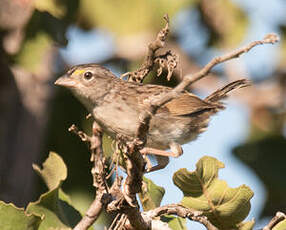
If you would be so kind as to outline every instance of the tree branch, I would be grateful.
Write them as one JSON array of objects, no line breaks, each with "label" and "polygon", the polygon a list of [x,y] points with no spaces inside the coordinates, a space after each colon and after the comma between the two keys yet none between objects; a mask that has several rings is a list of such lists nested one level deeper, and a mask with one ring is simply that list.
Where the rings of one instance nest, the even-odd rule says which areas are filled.
[{"label": "tree branch", "polygon": [[90,161],[94,164],[91,172],[93,176],[93,185],[96,189],[96,197],[87,211],[85,215],[81,220],[75,227],[74,230],[86,230],[96,221],[100,214],[102,210],[112,199],[106,182],[105,161],[102,155],[103,151],[102,150],[102,133],[100,128],[94,120],[92,128],[92,136],[89,136],[82,131],[78,130],[78,129],[74,124],[69,129],[69,131],[74,133],[80,137],[82,141],[89,143],[91,155]]},{"label": "tree branch", "polygon": [[98,218],[105,205],[110,201],[110,196],[101,192],[98,192],[97,191],[95,200],[92,203],[88,209],[85,215],[81,220],[75,227],[74,230],[85,230],[89,228]]},{"label": "tree branch", "polygon": [[274,227],[276,225],[282,221],[286,219],[286,215],[282,212],[277,212],[276,214],[270,221],[263,229],[264,230],[272,230]]},{"label": "tree branch", "polygon": [[[120,76],[121,79],[127,77],[129,81],[142,83],[144,79],[153,68],[156,62],[160,65],[160,70],[163,66],[168,68],[168,79],[169,79],[173,72],[175,67],[177,66],[178,58],[178,56],[170,51],[169,51],[165,53],[167,54],[156,57],[155,53],[159,49],[164,47],[166,38],[169,32],[169,18],[167,14],[164,17],[166,24],[164,28],[160,30],[155,40],[148,45],[148,49],[147,54],[145,60],[139,69],[132,72],[128,72]],[[160,75],[160,72],[158,72],[158,75]]]},{"label": "tree branch", "polygon": [[168,205],[162,206],[146,212],[144,212],[144,216],[145,215],[152,219],[163,215],[175,215],[184,218],[189,218],[190,220],[198,222],[202,224],[209,230],[219,230],[204,216],[202,216],[202,212],[196,210],[192,210],[185,207],[179,204],[170,204]]},{"label": "tree branch", "polygon": [[145,168],[145,162],[139,150],[138,146],[141,146],[137,143],[133,142],[126,144],[126,141],[119,139],[119,147],[123,152],[125,159],[127,177],[123,184],[122,188],[122,192],[124,199],[128,205],[121,201],[121,205],[116,205],[118,210],[123,212],[127,216],[127,220],[124,226],[128,229],[140,229],[145,230],[150,229],[150,222],[145,222],[140,212],[138,202],[135,195],[141,191],[142,184],[142,180]]},{"label": "tree branch", "polygon": [[161,106],[174,98],[180,93],[184,91],[187,87],[206,76],[210,72],[212,68],[218,64],[225,62],[232,59],[237,58],[241,55],[248,52],[253,48],[256,46],[266,44],[273,44],[279,41],[279,37],[275,34],[268,34],[262,40],[254,41],[243,47],[237,50],[224,55],[220,56],[214,58],[198,72],[194,74],[189,74],[184,77],[182,82],[177,86],[169,93],[160,98],[151,100],[151,105],[157,107]]},{"label": "tree branch", "polygon": [[148,101],[146,101],[146,109],[140,114],[140,118],[141,122],[137,130],[137,136],[140,140],[144,139],[148,131],[149,127],[149,123],[152,115],[155,114],[158,108],[176,97],[182,92],[190,85],[206,76],[211,70],[216,65],[221,63],[232,59],[237,58],[241,55],[249,51],[253,48],[258,45],[269,44],[273,44],[279,41],[278,35],[274,34],[268,34],[261,40],[255,41],[237,50],[221,56],[214,58],[202,69],[198,72],[194,74],[186,75],[181,83],[174,88],[173,90],[159,98],[158,97],[154,98],[150,97]]}]

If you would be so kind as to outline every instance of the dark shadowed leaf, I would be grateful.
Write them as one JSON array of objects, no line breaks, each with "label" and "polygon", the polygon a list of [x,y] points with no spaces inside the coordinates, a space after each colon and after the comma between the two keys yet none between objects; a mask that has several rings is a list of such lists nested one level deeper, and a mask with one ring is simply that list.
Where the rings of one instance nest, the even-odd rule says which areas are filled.
[{"label": "dark shadowed leaf", "polygon": [[187,230],[186,221],[186,219],[180,217],[176,217],[171,215],[166,215],[161,217],[161,220],[168,223],[168,225],[171,229],[178,230]]},{"label": "dark shadowed leaf", "polygon": [[67,177],[67,169],[65,164],[60,156],[53,152],[51,152],[48,158],[43,164],[43,169],[36,165],[33,165],[33,167],[37,173],[41,176],[47,185],[49,189],[49,191],[41,195],[39,199],[35,202],[30,203],[27,208],[27,212],[41,216],[43,219],[39,229],[44,230],[52,228],[70,229],[78,223],[81,218],[80,213],[74,208],[68,195],[63,192],[60,187],[62,183]]},{"label": "dark shadowed leaf", "polygon": [[286,148],[286,140],[283,136],[273,135],[271,136],[265,136],[257,140],[252,140],[245,144],[236,147],[233,151],[234,155],[237,157],[253,169],[261,180],[262,180],[266,188],[268,194],[263,211],[261,215],[262,217],[271,216],[278,211],[286,212],[286,191],[285,168],[286,156],[285,152]]},{"label": "dark shadowed leaf", "polygon": [[159,206],[160,206],[161,201],[165,193],[165,189],[162,187],[158,186],[152,182],[153,181],[149,179],[145,177],[144,176],[143,181],[142,191],[143,192],[139,193],[139,197],[144,210],[145,211],[147,211],[155,208]]}]

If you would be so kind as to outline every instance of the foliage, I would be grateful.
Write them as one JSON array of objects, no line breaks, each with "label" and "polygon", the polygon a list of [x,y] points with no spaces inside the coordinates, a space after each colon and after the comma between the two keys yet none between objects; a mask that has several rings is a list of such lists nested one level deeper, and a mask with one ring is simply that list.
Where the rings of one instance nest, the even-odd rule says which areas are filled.
[{"label": "foliage", "polygon": [[162,199],[165,193],[165,189],[162,187],[158,186],[152,182],[153,181],[149,179],[145,177],[143,179],[142,192],[138,194],[144,211],[146,211],[154,209],[155,207],[159,207]]},{"label": "foliage", "polygon": [[[0,8],[1,71],[6,67],[11,73],[14,66],[23,68],[31,74],[32,81],[24,84],[36,83],[42,78],[45,86],[55,78],[54,70],[61,72],[66,64],[60,61],[55,68],[54,62],[58,60],[58,45],[67,45],[66,33],[68,28],[74,26],[80,27],[88,30],[102,28],[110,31],[118,38],[130,35],[138,35],[145,32],[152,33],[161,27],[163,14],[168,12],[171,17],[181,10],[196,11],[200,13],[198,21],[202,22],[202,31],[208,29],[206,50],[213,47],[227,49],[242,41],[251,25],[250,12],[245,11],[236,2],[228,0],[206,1],[190,0],[176,1],[166,0],[154,1],[150,0],[144,1],[137,0],[131,1],[81,0],[62,0],[8,1],[4,0]],[[80,123],[84,127],[90,128],[90,124],[82,119],[85,113],[82,107],[65,92],[61,92],[56,95],[56,100],[48,106],[51,112],[43,109],[44,119],[39,119],[35,116],[27,118],[31,111],[25,111],[24,118],[24,124],[28,120],[34,120],[41,129],[46,125],[42,122],[49,119],[46,138],[37,142],[45,142],[45,150],[56,149],[60,152],[69,168],[70,179],[67,180],[67,168],[60,156],[52,152],[43,165],[43,169],[36,165],[32,167],[40,175],[47,186],[49,190],[41,195],[37,201],[30,203],[25,210],[0,201],[0,229],[48,229],[52,227],[58,228],[69,229],[79,221],[81,215],[68,195],[63,192],[61,184],[65,181],[65,191],[81,188],[87,194],[89,190],[86,185],[91,183],[91,177],[88,173],[90,167],[87,154],[82,150],[83,144],[65,131],[72,122]],[[226,182],[218,179],[218,171],[224,164],[211,157],[204,157],[197,164],[197,168],[193,173],[183,168],[174,174],[174,182],[185,195],[181,203],[187,207],[202,211],[214,224],[222,229],[232,227],[242,230],[252,229],[254,221],[243,222],[249,211],[252,192],[247,186],[243,185],[237,188],[231,188],[227,186]],[[278,210],[285,211],[285,180],[283,176],[285,157],[285,137],[281,132],[275,136],[266,136],[258,140],[249,140],[234,149],[234,154],[247,165],[252,168],[265,185],[268,196],[261,216],[269,216]],[[144,178],[143,192],[139,195],[144,212],[159,207],[165,192],[164,188],[156,185],[149,179]],[[3,11],[7,11],[11,23],[18,13],[11,7],[13,14],[12,18],[6,2],[15,3],[19,6],[31,5],[31,15],[21,22],[21,26],[7,26],[2,18]],[[19,42],[19,50],[6,56],[4,44],[4,34],[12,29],[21,30],[22,36]],[[172,229],[186,229],[186,220],[170,215],[166,215],[160,219],[167,222]],[[285,68],[286,40],[281,41],[281,56],[278,70]],[[112,155],[111,140],[104,136],[103,145],[104,151]],[[19,127],[24,125],[18,107],[10,114],[16,114]],[[3,140],[13,140],[13,146],[23,146],[14,140],[14,132],[7,132],[13,135]],[[284,221],[275,226],[274,230],[285,229],[286,222]],[[17,83],[17,96],[22,97],[26,93],[20,92],[21,84]],[[285,38],[285,23],[277,26]],[[173,78],[167,83],[172,86],[176,85],[178,79]],[[160,78],[146,80],[146,82],[165,81]],[[15,122],[9,129],[18,131],[18,127]],[[210,12],[204,10],[203,2],[207,2]],[[1,88],[1,92],[11,92],[11,88]],[[50,88],[40,89],[41,92],[51,92]],[[47,56],[51,51],[53,58],[52,62]],[[42,97],[41,100],[47,103],[49,99]],[[2,96],[2,98],[11,98],[9,94]],[[7,67],[6,59],[10,62],[11,66]],[[133,61],[127,60],[128,65],[132,65]],[[169,40],[175,41],[177,34]],[[282,84],[285,78],[285,73],[281,78]],[[255,137],[259,136],[262,132],[256,132]],[[22,161],[34,158],[25,157]],[[23,103],[19,103],[20,108],[24,107]],[[39,98],[33,94],[30,98]],[[140,45],[140,38],[135,42]],[[30,87],[39,89],[38,85]],[[6,167],[12,171],[13,167]],[[1,164],[6,164],[5,159]],[[12,156],[12,152],[6,151]],[[5,106],[2,111],[7,110]],[[7,129],[3,128],[5,133]]]},{"label": "foliage", "polygon": [[[181,169],[174,174],[173,178],[174,182],[184,194],[182,204],[186,207],[200,211],[206,215],[212,223],[222,229],[234,228],[241,230],[252,229],[254,222],[241,223],[247,215],[249,211],[250,205],[249,201],[253,194],[247,186],[243,185],[238,188],[234,189],[227,187],[226,182],[218,179],[218,169],[223,167],[223,163],[212,157],[203,157],[198,161],[196,171],[190,173],[185,169]],[[43,164],[42,170],[38,165],[33,165],[34,170],[39,174],[47,186],[49,190],[41,195],[38,200],[29,204],[25,210],[17,208],[14,205],[1,202],[0,217],[1,229],[7,229],[11,226],[15,229],[38,229],[43,230],[53,228],[69,229],[75,226],[77,222],[81,219],[81,215],[74,206],[69,196],[62,191],[61,186],[64,181],[67,177],[67,168],[61,157],[54,152],[50,152],[49,156]],[[155,185],[150,179],[144,178],[143,192],[139,195],[144,212],[160,206],[161,201],[164,195],[165,191],[162,187]],[[170,228],[175,229],[186,229],[185,220],[171,215],[164,215],[161,220],[168,223]],[[19,226],[14,225],[16,219]]]},{"label": "foliage", "polygon": [[[20,209],[11,204],[6,204],[1,201],[1,211],[3,212],[0,216],[0,225],[2,230],[15,229],[35,229],[46,230],[54,228],[55,229],[70,229],[75,226],[77,222],[81,219],[81,215],[74,207],[68,195],[61,190],[61,185],[67,176],[67,169],[61,157],[55,153],[50,152],[49,156],[43,164],[43,169],[36,165],[32,165],[35,170],[42,178],[49,190],[40,196],[40,197],[37,201],[29,203],[25,211]],[[8,214],[9,218],[6,218]]]},{"label": "foliage", "polygon": [[7,230],[20,230],[24,229],[31,230],[37,230],[42,221],[42,219],[39,215],[35,214],[28,214],[22,209],[16,207],[12,204],[7,204],[2,201],[0,201],[0,229]]},{"label": "foliage", "polygon": [[251,140],[246,143],[241,145],[234,148],[233,152],[235,156],[239,158],[246,164],[254,170],[258,176],[263,182],[268,192],[268,195],[266,199],[264,208],[261,214],[263,217],[272,215],[278,210],[285,211],[286,203],[285,193],[286,191],[286,182],[284,178],[285,175],[281,172],[285,171],[285,167],[284,163],[286,160],[285,150],[286,148],[286,140],[284,136],[278,135],[267,135],[256,140]]},{"label": "foliage", "polygon": [[250,188],[245,185],[242,185],[235,189],[228,187],[226,182],[218,179],[218,170],[224,167],[223,163],[212,157],[205,156],[198,161],[196,170],[192,172],[187,171],[187,169],[181,169],[174,174],[173,179],[175,185],[179,187],[182,192],[183,192],[184,196],[181,202],[183,205],[191,209],[202,211],[214,225],[221,229],[225,229],[236,228],[240,229],[242,228],[237,226],[245,219],[249,212],[250,208],[250,200],[253,195],[253,193]]}]

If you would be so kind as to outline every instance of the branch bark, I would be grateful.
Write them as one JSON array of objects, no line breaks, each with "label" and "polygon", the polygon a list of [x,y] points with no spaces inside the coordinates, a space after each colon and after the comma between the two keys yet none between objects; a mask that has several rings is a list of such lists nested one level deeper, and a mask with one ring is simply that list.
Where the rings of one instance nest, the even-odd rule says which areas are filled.
[{"label": "branch bark", "polygon": [[[160,59],[161,61],[163,57],[156,57],[155,52],[159,49],[164,47],[166,38],[169,32],[169,18],[167,14],[163,17],[166,22],[166,23],[165,27],[159,32],[155,40],[148,45],[148,49],[147,54],[145,60],[139,69],[136,70],[132,72],[128,72],[122,75],[121,74],[121,79],[127,77],[129,81],[142,83],[144,79],[153,68],[155,64],[155,62],[159,62]],[[177,61],[176,54],[173,59],[169,58],[174,54],[166,52],[166,57],[164,57],[168,62],[167,57],[168,57],[170,62],[171,59],[175,61],[176,62]],[[169,73],[173,71],[174,67],[169,70],[168,68]],[[176,64],[174,65],[173,61],[170,66],[176,66]],[[164,63],[162,63],[161,66],[164,66]]]},{"label": "branch bark", "polygon": [[94,120],[92,128],[92,136],[89,136],[82,131],[78,130],[78,128],[73,124],[69,129],[69,131],[74,133],[80,137],[82,141],[89,143],[91,155],[90,159],[94,164],[91,172],[93,176],[93,186],[97,189],[95,199],[90,206],[87,211],[85,215],[81,220],[75,227],[74,230],[86,230],[96,221],[104,207],[112,200],[111,194],[109,193],[109,189],[107,185],[106,179],[105,164],[105,159],[103,158],[102,143],[102,133],[100,128]]},{"label": "branch bark", "polygon": [[276,214],[270,221],[263,229],[264,230],[272,230],[274,227],[275,226],[282,221],[286,219],[286,215],[282,212],[277,212]]},{"label": "branch bark", "polygon": [[152,219],[163,215],[175,215],[183,218],[187,218],[194,221],[198,222],[202,224],[209,230],[219,230],[204,216],[202,216],[202,212],[194,210],[189,209],[179,204],[170,204],[168,205],[162,206],[144,213],[146,214],[145,215]]}]

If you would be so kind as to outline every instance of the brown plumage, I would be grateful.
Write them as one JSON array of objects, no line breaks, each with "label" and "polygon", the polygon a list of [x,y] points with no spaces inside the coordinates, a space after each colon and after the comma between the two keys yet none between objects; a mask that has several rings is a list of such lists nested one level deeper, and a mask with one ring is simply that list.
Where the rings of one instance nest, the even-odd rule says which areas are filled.
[{"label": "brown plumage", "polygon": [[[156,85],[148,84],[144,85],[136,83],[124,81],[118,78],[111,72],[105,68],[96,64],[88,64],[86,65],[79,65],[71,68],[66,75],[58,79],[55,84],[69,88],[74,94],[86,107],[93,115],[94,118],[108,135],[115,137],[117,133],[132,138],[134,137],[139,123],[139,115],[144,108],[144,101],[150,97],[158,97],[169,92],[172,88]],[[147,137],[146,151],[142,153],[149,153],[156,149],[164,150],[170,148],[172,152],[168,155],[179,156],[182,152],[181,145],[193,140],[202,132],[205,131],[208,125],[209,117],[224,108],[221,99],[225,98],[229,92],[235,89],[244,87],[248,85],[248,81],[244,79],[232,82],[208,96],[203,100],[193,94],[186,91],[182,93],[176,98],[159,108],[156,114],[152,117]],[[168,156],[162,150],[156,154]]]}]

